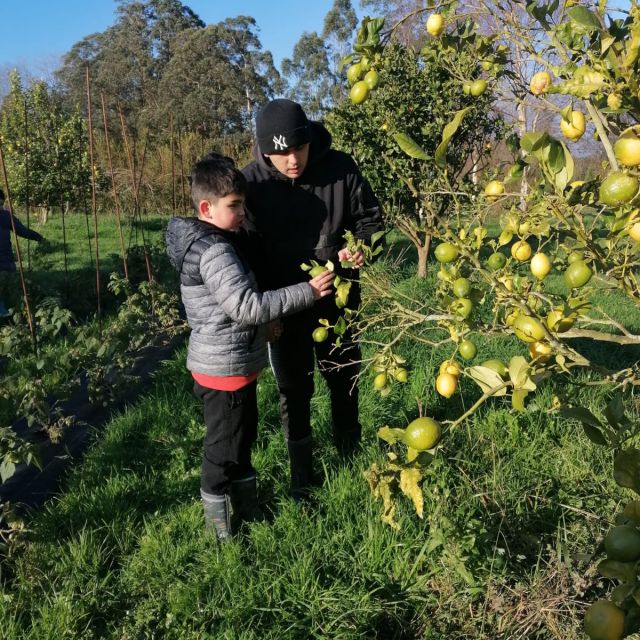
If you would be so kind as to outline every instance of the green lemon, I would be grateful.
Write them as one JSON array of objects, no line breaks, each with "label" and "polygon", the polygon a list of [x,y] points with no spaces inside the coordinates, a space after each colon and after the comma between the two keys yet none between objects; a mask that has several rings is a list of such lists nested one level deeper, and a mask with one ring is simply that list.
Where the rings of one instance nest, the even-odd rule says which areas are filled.
[{"label": "green lemon", "polygon": [[328,337],[328,331],[326,327],[320,326],[315,329],[312,334],[312,337],[315,342],[321,342],[325,341]]},{"label": "green lemon", "polygon": [[507,258],[504,254],[499,252],[494,252],[496,253],[491,254],[487,260],[487,265],[491,271],[495,271],[501,269],[506,263]]},{"label": "green lemon", "polygon": [[490,359],[482,362],[480,366],[486,367],[498,373],[499,375],[504,377],[507,373],[507,368],[505,364],[501,360],[497,359]]},{"label": "green lemon", "polygon": [[614,207],[618,207],[631,201],[636,195],[640,186],[638,179],[634,176],[619,171],[615,171],[608,174],[601,184],[599,190],[599,199],[602,204]]},{"label": "green lemon", "polygon": [[481,96],[485,92],[487,88],[487,84],[486,80],[482,79],[478,79],[471,83],[470,94],[475,97]]},{"label": "green lemon", "polygon": [[477,352],[477,348],[475,344],[470,340],[466,339],[461,341],[458,347],[458,350],[462,358],[466,360],[470,360],[474,358]]},{"label": "green lemon", "polygon": [[516,336],[517,337],[524,342],[531,343],[541,340],[545,337],[544,327],[536,318],[521,314],[514,320],[513,329]]},{"label": "green lemon", "polygon": [[588,283],[594,273],[589,266],[582,260],[576,260],[569,265],[564,274],[564,278],[566,285],[570,288],[579,288]]},{"label": "green lemon", "polygon": [[425,451],[431,449],[437,445],[441,437],[441,426],[434,420],[427,417],[422,417],[414,420],[406,427],[403,439],[404,444],[413,449],[420,451]]},{"label": "green lemon", "polygon": [[369,87],[365,81],[357,81],[352,87],[350,91],[350,98],[353,104],[361,104],[367,100],[369,93]]},{"label": "green lemon", "polygon": [[453,292],[456,297],[460,298],[464,298],[470,293],[471,289],[471,284],[469,280],[465,278],[459,278],[454,281],[453,286]]},{"label": "green lemon", "polygon": [[450,243],[441,243],[436,247],[435,252],[435,256],[438,261],[442,263],[447,263],[451,262],[457,258],[459,253],[457,248]]}]

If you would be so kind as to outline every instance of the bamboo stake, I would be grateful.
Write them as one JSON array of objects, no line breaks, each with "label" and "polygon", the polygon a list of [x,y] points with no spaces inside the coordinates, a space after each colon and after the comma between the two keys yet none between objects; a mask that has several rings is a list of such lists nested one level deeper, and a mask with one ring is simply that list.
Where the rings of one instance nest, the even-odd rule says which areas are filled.
[{"label": "bamboo stake", "polygon": [[[24,103],[24,121],[25,143],[25,185],[26,207],[26,218],[27,226],[30,227],[30,187],[29,144],[28,111],[27,100],[25,96]],[[27,241],[27,266],[29,273],[31,270],[30,247],[30,241]]]},{"label": "bamboo stake", "polygon": [[180,162],[181,191],[181,202],[183,214],[186,215],[187,213],[185,183],[184,167],[182,147],[181,136],[181,129],[178,129],[178,135],[177,139],[178,143],[178,150]]},{"label": "bamboo stake", "polygon": [[92,128],[92,111],[91,98],[90,75],[88,65],[85,69],[86,73],[86,83],[87,105],[88,109],[87,118],[89,146],[91,173],[92,207],[92,213],[94,224],[96,271],[97,312],[99,329],[100,336],[102,333],[102,319],[101,298],[100,275],[99,248],[98,222],[97,217],[96,190],[94,164],[93,133]]},{"label": "bamboo stake", "polygon": [[36,331],[31,310],[26,283],[25,279],[21,253],[19,243],[19,239],[16,228],[11,197],[11,193],[8,180],[1,140],[0,143],[0,161],[6,192],[7,201],[10,213],[10,217],[12,229],[14,236],[20,278],[28,324],[31,337],[33,343],[34,353],[38,354],[38,345]]},{"label": "bamboo stake", "polygon": [[104,93],[101,91],[101,100],[105,140],[111,179],[113,195],[115,206],[117,226],[119,235],[123,264],[125,277],[129,281],[127,257],[124,244],[124,240],[121,219],[120,203],[117,191],[109,138]]},{"label": "bamboo stake", "polygon": [[171,181],[172,203],[172,214],[175,215],[176,213],[176,201],[175,178],[175,163],[174,154],[175,152],[174,147],[175,147],[174,140],[174,125],[173,112],[170,115],[170,144],[171,166],[171,175],[172,179]]}]

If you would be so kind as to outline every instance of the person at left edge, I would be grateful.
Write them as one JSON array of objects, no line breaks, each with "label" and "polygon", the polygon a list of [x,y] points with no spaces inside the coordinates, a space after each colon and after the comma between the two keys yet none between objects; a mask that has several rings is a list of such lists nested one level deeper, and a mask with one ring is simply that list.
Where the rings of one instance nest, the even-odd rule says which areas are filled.
[{"label": "person at left edge", "polygon": [[16,289],[15,276],[16,266],[11,244],[11,237],[14,225],[16,234],[21,237],[39,242],[44,240],[42,235],[24,225],[19,219],[3,206],[5,198],[4,193],[0,188],[0,317],[7,317],[9,313],[5,301],[14,295],[14,291],[9,291]]}]

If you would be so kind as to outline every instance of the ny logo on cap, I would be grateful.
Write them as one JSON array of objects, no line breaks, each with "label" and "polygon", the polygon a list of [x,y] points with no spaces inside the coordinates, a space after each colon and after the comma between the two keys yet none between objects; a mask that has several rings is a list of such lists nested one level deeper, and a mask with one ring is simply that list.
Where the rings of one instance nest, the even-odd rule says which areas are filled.
[{"label": "ny logo on cap", "polygon": [[286,140],[284,136],[285,135],[281,135],[277,137],[275,135],[273,138],[273,142],[276,150],[285,150],[287,146]]}]

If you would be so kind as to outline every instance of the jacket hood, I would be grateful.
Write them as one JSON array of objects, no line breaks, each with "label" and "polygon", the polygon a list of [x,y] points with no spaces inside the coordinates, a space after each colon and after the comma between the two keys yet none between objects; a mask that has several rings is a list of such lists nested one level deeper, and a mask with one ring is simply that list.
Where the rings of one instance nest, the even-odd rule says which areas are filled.
[{"label": "jacket hood", "polygon": [[[310,121],[311,129],[311,139],[308,164],[305,170],[306,174],[310,168],[327,154],[331,147],[332,141],[332,136],[322,123],[315,121]],[[257,144],[254,147],[254,156],[259,166],[263,167],[267,170],[275,177],[285,180],[289,180],[289,178],[278,171],[262,153]]]},{"label": "jacket hood", "polygon": [[169,222],[167,226],[166,235],[167,254],[172,265],[178,272],[181,272],[184,260],[187,253],[190,248],[197,240],[219,230],[216,227],[200,220],[196,218],[174,217]]}]

